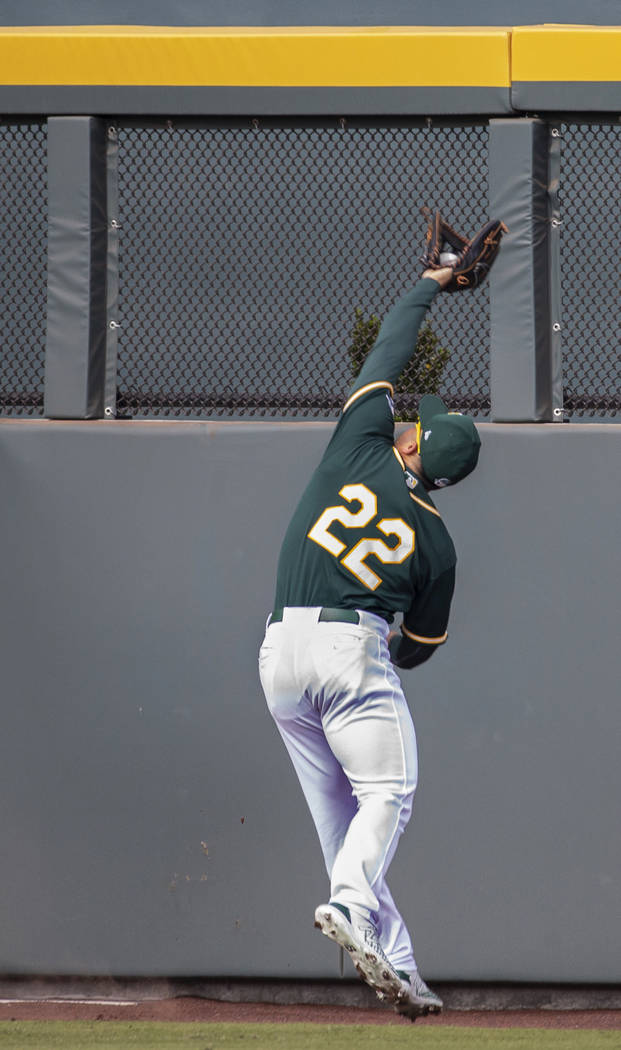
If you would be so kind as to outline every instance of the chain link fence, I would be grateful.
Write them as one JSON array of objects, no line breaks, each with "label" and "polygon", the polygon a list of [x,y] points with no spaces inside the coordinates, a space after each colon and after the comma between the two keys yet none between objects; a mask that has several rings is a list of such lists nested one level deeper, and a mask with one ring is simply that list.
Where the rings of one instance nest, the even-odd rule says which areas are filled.
[{"label": "chain link fence", "polygon": [[[471,233],[487,219],[487,123],[401,120],[215,120],[182,124],[118,121],[118,183],[121,230],[119,269],[118,415],[130,418],[332,418],[338,413],[352,378],[351,345],[356,316],[381,318],[418,275],[424,224],[419,207],[453,201],[452,224]],[[618,419],[621,397],[619,386],[619,342],[614,321],[621,290],[618,269],[612,264],[603,282],[597,260],[602,244],[614,252],[621,222],[621,126],[610,119],[566,120],[561,123],[561,265],[564,397],[566,419]],[[0,299],[3,321],[0,358],[0,415],[42,415],[44,397],[47,255],[46,124],[45,120],[0,121],[0,161],[5,235],[0,240]],[[486,285],[474,296],[443,296],[437,300],[429,320],[444,361],[437,389],[450,405],[484,419],[489,416],[489,299]],[[396,402],[400,415],[411,415],[423,390],[406,381]]]},{"label": "chain link fence", "polygon": [[2,320],[0,342],[0,415],[43,415],[46,323],[47,241],[47,131],[45,122],[11,123],[0,121],[0,164],[3,232],[0,238],[0,313]]},{"label": "chain link fence", "polygon": [[[336,416],[352,379],[349,351],[357,307],[365,318],[382,315],[418,279],[425,224],[419,208],[455,200],[451,221],[470,233],[486,221],[488,133],[486,124],[325,121],[263,121],[213,122],[188,127],[118,121],[119,259],[119,318],[117,411],[120,416],[321,418]],[[431,323],[439,345],[450,351],[438,389],[451,405],[483,418],[489,414],[489,302],[485,288],[476,296],[444,296],[434,307]],[[415,406],[422,389],[400,396],[401,412]]]},{"label": "chain link fence", "polygon": [[613,418],[621,410],[619,334],[617,318],[621,292],[621,277],[616,258],[621,232],[621,128],[618,124],[577,122],[561,124],[561,167],[560,190],[561,214],[561,275],[564,404],[567,418]]}]

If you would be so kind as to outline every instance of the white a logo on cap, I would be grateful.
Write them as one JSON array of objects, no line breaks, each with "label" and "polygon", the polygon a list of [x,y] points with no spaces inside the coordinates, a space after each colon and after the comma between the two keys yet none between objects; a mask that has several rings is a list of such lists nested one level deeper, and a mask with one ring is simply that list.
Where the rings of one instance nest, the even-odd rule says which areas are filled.
[{"label": "white a logo on cap", "polygon": [[450,479],[446,478],[434,478],[434,485],[439,488],[449,486],[451,483]]},{"label": "white a logo on cap", "polygon": [[431,434],[431,430],[428,430],[424,432],[424,439],[425,441],[428,440],[428,439]]}]

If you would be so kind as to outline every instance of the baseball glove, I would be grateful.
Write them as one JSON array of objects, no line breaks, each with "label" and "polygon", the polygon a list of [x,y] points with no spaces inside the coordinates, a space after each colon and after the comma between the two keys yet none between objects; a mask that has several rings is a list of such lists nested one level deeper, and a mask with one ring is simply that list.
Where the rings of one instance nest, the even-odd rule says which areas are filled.
[{"label": "baseball glove", "polygon": [[509,231],[501,220],[492,220],[484,225],[472,238],[468,239],[452,228],[442,217],[438,210],[433,214],[425,207],[421,211],[428,221],[425,252],[422,259],[425,269],[438,269],[450,265],[453,270],[453,276],[443,290],[450,292],[473,289],[479,286],[485,280],[498,253],[502,236]]}]

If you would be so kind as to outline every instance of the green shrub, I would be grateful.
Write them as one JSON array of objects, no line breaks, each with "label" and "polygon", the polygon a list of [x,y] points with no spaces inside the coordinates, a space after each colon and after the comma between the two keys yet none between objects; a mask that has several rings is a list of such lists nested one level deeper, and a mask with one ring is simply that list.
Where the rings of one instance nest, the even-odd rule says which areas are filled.
[{"label": "green shrub", "polygon": [[[425,394],[437,394],[440,387],[444,368],[450,355],[450,350],[440,345],[440,340],[427,321],[420,329],[412,357],[401,375],[395,388],[395,395],[411,395],[417,402]],[[364,312],[356,306],[354,323],[351,334],[352,341],[348,351],[352,376],[357,377],[368,354],[375,343],[381,324],[380,318],[374,314],[365,319]],[[415,407],[408,407],[394,416],[397,421],[416,421],[417,413]]]}]

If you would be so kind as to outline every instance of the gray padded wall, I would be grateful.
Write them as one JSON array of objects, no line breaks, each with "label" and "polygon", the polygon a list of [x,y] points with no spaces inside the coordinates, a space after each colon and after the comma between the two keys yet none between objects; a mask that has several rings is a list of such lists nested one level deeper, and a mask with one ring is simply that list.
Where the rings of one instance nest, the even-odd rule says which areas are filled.
[{"label": "gray padded wall", "polygon": [[503,217],[508,229],[505,245],[490,275],[491,339],[491,386],[492,420],[507,422],[539,421],[552,422],[562,411],[562,385],[560,371],[559,337],[553,324],[559,329],[559,313],[553,312],[553,286],[560,281],[558,269],[550,268],[552,227],[550,220],[549,127],[536,119],[491,119],[489,135],[489,214]]},{"label": "gray padded wall", "polygon": [[47,318],[45,415],[50,418],[96,418],[103,416],[103,394],[106,328],[106,252],[107,230],[105,165],[105,128],[102,122],[89,117],[49,117],[47,124],[48,157],[47,161],[49,222],[47,272]]},{"label": "gray padded wall", "polygon": [[[5,856],[0,911],[0,971],[11,973],[316,977],[338,976],[338,952],[312,928],[312,910],[327,890],[310,818],[260,693],[255,658],[272,598],[275,560],[287,519],[328,437],[328,424],[96,423],[0,422],[0,470],[3,482],[0,655],[3,691],[0,834]],[[616,551],[618,539],[621,426],[490,425],[481,425],[483,447],[479,470],[465,484],[437,496],[461,557],[449,644],[418,672],[403,673],[419,736],[421,777],[414,817],[391,870],[391,886],[415,932],[418,960],[430,979],[618,982],[621,846],[618,835],[619,733]]]},{"label": "gray padded wall", "polygon": [[[105,0],[8,0],[3,0],[3,23],[9,25],[93,24],[210,25],[378,25],[429,25],[431,13],[427,0],[383,0],[380,19],[377,3],[372,0],[342,0],[337,7],[326,0],[318,0],[311,8],[301,0],[174,0]],[[433,6],[433,25],[522,25],[549,22],[610,25],[620,24],[619,6],[614,0],[591,0],[588,10],[582,0],[498,0],[491,6],[487,0],[478,0],[467,8],[456,0],[445,0],[441,7]]]}]

